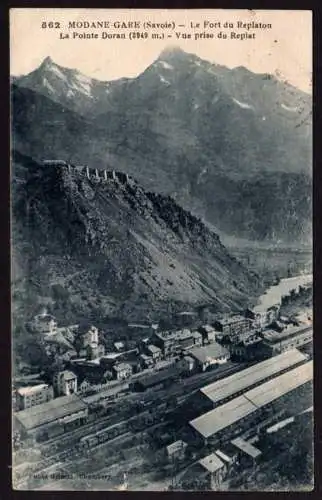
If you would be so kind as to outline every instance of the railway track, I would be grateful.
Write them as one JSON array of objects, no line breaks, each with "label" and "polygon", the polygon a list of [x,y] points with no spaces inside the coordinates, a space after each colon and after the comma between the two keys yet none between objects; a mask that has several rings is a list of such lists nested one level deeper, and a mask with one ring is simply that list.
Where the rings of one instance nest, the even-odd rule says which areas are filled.
[{"label": "railway track", "polygon": [[[120,422],[120,415],[115,407],[116,414],[96,422],[86,424],[80,428],[69,431],[68,435],[58,436],[41,445],[42,454],[55,451],[59,448],[69,446],[69,448],[50,455],[34,465],[28,470],[28,474],[40,474],[57,463],[65,462],[73,457],[77,458],[83,452],[75,444],[87,438],[95,438],[97,433],[101,433],[108,435],[109,430],[115,425],[124,426],[120,434],[114,437],[105,439],[88,447],[88,450],[95,450],[97,445],[99,447],[111,443],[116,439],[121,444],[124,439],[131,437],[131,433],[134,435],[138,433],[142,434],[153,427],[164,423],[164,417],[160,423],[160,410],[158,413],[158,408],[167,404],[172,398],[176,397],[175,406],[183,401],[194,391],[199,390],[203,385],[225,377],[229,374],[236,372],[249,365],[249,363],[230,365],[222,369],[217,373],[214,371],[200,375],[196,375],[192,378],[182,379],[173,387],[156,391],[137,394],[137,399],[144,403],[149,402],[153,405],[135,415],[125,419]],[[172,413],[174,408],[169,407],[166,411],[165,407],[161,413],[165,417]],[[135,431],[129,429],[129,424],[134,424],[137,420],[139,428]],[[152,416],[150,421],[148,416],[152,411],[159,423]],[[144,430],[140,428],[140,423],[142,423]],[[71,447],[75,445],[74,449]]]},{"label": "railway track", "polygon": [[249,363],[241,363],[222,367],[219,372],[215,370],[202,374],[198,374],[186,379],[181,379],[176,385],[166,389],[160,389],[156,391],[149,391],[142,393],[131,394],[127,397],[123,398],[115,403],[114,415],[102,418],[98,421],[92,422],[85,424],[79,428],[71,430],[64,434],[53,438],[40,445],[40,449],[44,457],[48,455],[47,454],[67,446],[72,446],[85,436],[95,433],[120,422],[120,418],[125,418],[127,413],[131,413],[131,406],[124,411],[118,411],[118,407],[127,402],[131,405],[131,401],[134,405],[140,402],[143,404],[151,404],[151,411],[156,400],[162,400],[163,402],[175,397],[179,397],[182,401],[192,393],[201,387],[206,384],[225,377],[250,365]]}]

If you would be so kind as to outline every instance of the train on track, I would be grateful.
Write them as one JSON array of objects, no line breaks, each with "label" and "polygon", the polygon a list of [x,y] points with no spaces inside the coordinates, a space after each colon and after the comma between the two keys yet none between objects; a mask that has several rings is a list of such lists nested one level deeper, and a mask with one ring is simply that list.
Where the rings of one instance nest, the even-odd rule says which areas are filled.
[{"label": "train on track", "polygon": [[99,444],[110,441],[122,435],[130,433],[135,433],[144,431],[147,428],[155,424],[163,422],[169,410],[167,410],[167,404],[165,401],[152,411],[151,410],[147,410],[127,420],[114,425],[95,433],[82,437],[79,442],[78,448],[82,451],[87,450],[96,446]]}]

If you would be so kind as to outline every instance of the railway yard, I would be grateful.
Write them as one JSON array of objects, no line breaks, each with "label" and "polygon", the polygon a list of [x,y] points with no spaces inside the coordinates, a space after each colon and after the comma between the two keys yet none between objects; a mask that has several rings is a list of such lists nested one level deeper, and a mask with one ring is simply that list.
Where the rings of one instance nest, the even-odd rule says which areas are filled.
[{"label": "railway yard", "polygon": [[[295,319],[282,317],[275,305],[267,309],[247,310],[244,315],[237,315],[194,330],[155,332],[148,344],[124,353],[116,365],[119,370],[127,370],[131,361],[141,352],[156,356],[152,364],[129,375],[121,376],[94,391],[77,391],[77,378],[72,370],[75,365],[69,364],[61,374],[69,378],[63,382],[72,390],[18,409],[13,416],[14,440],[12,473],[14,488],[20,490],[156,490],[230,490],[234,485],[252,487],[247,478],[256,473],[265,483],[265,463],[269,466],[273,483],[283,484],[276,479],[279,468],[275,466],[273,449],[279,450],[283,462],[287,453],[283,440],[293,443],[292,456],[305,456],[300,434],[296,434],[306,420],[312,421],[312,381],[313,377],[312,346],[312,314],[301,312]],[[33,393],[30,387],[20,391],[22,395]],[[79,374],[84,366],[100,366],[80,362]],[[102,356],[102,363],[112,363],[110,358]],[[142,354],[144,363],[149,356]],[[93,329],[89,336],[97,335]]]},{"label": "railway yard", "polygon": [[[23,461],[19,466],[19,456],[16,457],[15,476],[19,489],[24,489],[32,481],[38,483],[42,481],[41,477],[47,481],[48,475],[57,475],[63,470],[74,470],[80,475],[79,465],[83,465],[88,474],[88,466],[93,463],[93,458],[104,454],[104,446],[108,448],[108,457],[112,458],[112,451],[115,446],[115,453],[134,442],[136,446],[141,442],[148,443],[150,433],[159,428],[171,427],[171,414],[191,393],[208,383],[223,378],[244,368],[250,364],[243,363],[238,364],[228,363],[214,371],[202,374],[198,374],[188,379],[179,379],[173,387],[147,391],[143,394],[127,393],[105,411],[113,414],[97,417],[95,413],[92,414],[93,421],[49,440],[44,443],[36,445],[41,454],[40,460],[27,464]],[[101,463],[105,463],[104,458]]]},{"label": "railway yard", "polygon": [[[18,489],[66,489],[66,483],[72,489],[126,489],[129,482],[131,489],[169,489],[171,482],[171,467],[162,460],[155,459],[164,445],[176,440],[185,424],[184,420],[178,426],[178,410],[194,393],[222,379],[227,379],[245,369],[249,369],[257,363],[235,363],[229,362],[212,371],[195,375],[189,378],[178,377],[170,387],[162,387],[142,393],[134,393],[129,390],[117,400],[106,405],[100,415],[89,405],[90,410],[88,422],[80,427],[69,431],[64,434],[35,445],[38,453],[33,461],[19,463],[19,452],[15,459],[15,484]],[[285,416],[285,411],[275,413],[274,423]],[[28,457],[33,455],[28,451]],[[126,487],[123,485],[126,477]]]}]

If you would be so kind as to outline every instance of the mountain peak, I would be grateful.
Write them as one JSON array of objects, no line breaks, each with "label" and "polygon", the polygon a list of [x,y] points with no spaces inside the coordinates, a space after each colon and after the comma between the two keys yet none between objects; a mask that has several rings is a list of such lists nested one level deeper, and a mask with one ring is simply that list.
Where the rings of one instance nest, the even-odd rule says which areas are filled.
[{"label": "mountain peak", "polygon": [[162,50],[162,51],[159,56],[159,59],[171,59],[179,57],[181,58],[188,57],[191,55],[187,53],[184,50],[179,47],[175,45],[171,45],[166,47]]},{"label": "mountain peak", "polygon": [[42,66],[50,66],[54,64],[55,64],[53,60],[50,56],[47,56],[43,61],[41,65]]},{"label": "mountain peak", "polygon": [[178,46],[176,45],[168,45],[162,50],[161,55],[164,55],[177,53],[186,54],[185,51]]}]

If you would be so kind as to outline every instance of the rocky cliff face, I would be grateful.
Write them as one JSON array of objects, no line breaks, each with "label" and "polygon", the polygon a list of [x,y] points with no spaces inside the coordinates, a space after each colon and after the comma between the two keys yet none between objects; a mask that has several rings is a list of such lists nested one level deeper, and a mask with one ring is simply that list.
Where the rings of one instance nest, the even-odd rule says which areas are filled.
[{"label": "rocky cliff face", "polygon": [[33,307],[47,304],[62,321],[79,321],[79,317],[90,318],[117,316],[127,319],[166,315],[189,305],[213,304],[219,311],[241,308],[259,290],[259,280],[230,255],[217,236],[206,227],[201,220],[179,207],[172,198],[145,191],[135,180],[121,173],[116,174],[116,179],[105,180],[89,179],[78,171],[69,172],[66,167],[42,166],[24,156],[16,154],[14,159],[13,204],[14,291],[17,313],[31,314]]}]

